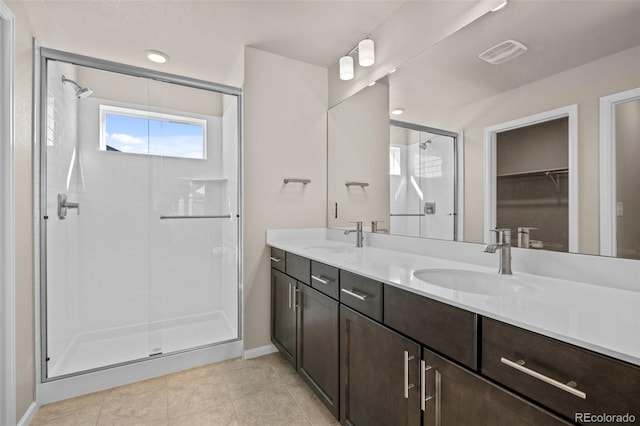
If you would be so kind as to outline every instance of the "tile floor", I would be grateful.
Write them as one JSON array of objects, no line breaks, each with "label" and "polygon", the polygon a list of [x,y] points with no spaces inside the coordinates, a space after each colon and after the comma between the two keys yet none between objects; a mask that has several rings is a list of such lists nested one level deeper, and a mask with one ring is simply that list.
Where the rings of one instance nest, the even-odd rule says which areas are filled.
[{"label": "tile floor", "polygon": [[218,425],[340,425],[337,421],[281,355],[277,353],[249,360],[238,358],[99,392],[41,406],[31,423],[32,426],[99,426],[110,425],[125,426],[129,425],[154,426],[174,425],[185,426]]}]

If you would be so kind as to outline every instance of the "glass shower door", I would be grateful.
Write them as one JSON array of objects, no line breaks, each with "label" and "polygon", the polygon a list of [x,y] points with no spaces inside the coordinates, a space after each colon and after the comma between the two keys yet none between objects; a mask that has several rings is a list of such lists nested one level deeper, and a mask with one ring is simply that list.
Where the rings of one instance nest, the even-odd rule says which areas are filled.
[{"label": "glass shower door", "polygon": [[240,339],[239,288],[239,202],[238,191],[239,137],[237,96],[56,61],[47,60],[46,105],[41,154],[42,272],[42,367],[44,381]]},{"label": "glass shower door", "polygon": [[455,198],[456,194],[455,181],[455,139],[449,136],[437,135],[421,132],[421,136],[424,140],[420,144],[418,164],[416,168],[416,175],[422,195],[421,200],[421,214],[419,222],[419,237],[430,238],[450,240],[454,240],[454,233],[456,214]]},{"label": "glass shower door", "polygon": [[[173,352],[238,339],[238,257],[237,136],[237,102],[234,96],[190,88],[182,88],[168,83],[152,82],[151,95],[156,108],[174,116],[171,121],[157,121],[150,132],[150,143],[155,151],[151,161],[150,268],[151,297],[150,301],[152,350],[154,354]],[[176,110],[175,94],[187,90],[190,101],[189,112]]]},{"label": "glass shower door", "polygon": [[[136,147],[142,143],[133,136],[112,131],[101,117],[101,105],[113,100],[102,81],[114,83],[135,83],[139,87],[137,103],[144,106],[148,100],[144,81],[56,61],[48,61],[46,124],[42,155],[43,210],[45,251],[43,255],[45,272],[46,366],[47,377],[58,377],[142,358],[149,356],[149,287],[148,264],[149,240],[148,213],[149,157],[129,154],[122,146]],[[81,90],[84,85],[93,87],[91,96],[83,96]]]}]

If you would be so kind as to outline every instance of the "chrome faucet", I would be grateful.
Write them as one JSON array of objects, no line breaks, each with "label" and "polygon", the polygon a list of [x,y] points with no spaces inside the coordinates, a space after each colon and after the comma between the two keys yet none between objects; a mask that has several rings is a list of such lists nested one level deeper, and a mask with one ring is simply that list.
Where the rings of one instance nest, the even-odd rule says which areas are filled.
[{"label": "chrome faucet", "polygon": [[499,274],[512,274],[511,265],[511,229],[505,228],[499,228],[491,231],[496,233],[496,243],[486,245],[483,252],[494,253],[499,249],[501,251],[500,258]]},{"label": "chrome faucet", "polygon": [[345,230],[343,234],[348,235],[351,233],[355,232],[356,234],[356,247],[363,247],[363,223],[362,221],[358,221],[357,223],[356,221],[356,229],[354,230]]}]

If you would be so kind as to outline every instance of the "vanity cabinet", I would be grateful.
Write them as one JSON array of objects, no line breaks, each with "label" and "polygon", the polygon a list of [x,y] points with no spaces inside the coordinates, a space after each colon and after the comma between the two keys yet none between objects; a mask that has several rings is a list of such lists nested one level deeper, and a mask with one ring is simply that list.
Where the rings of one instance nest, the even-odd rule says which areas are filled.
[{"label": "vanity cabinet", "polygon": [[418,385],[418,368],[420,356],[420,345],[341,304],[340,311],[340,344],[341,420],[343,424],[359,426],[384,425],[403,426],[420,426],[419,390]]},{"label": "vanity cabinet", "polygon": [[[339,417],[339,302],[305,284],[311,282],[326,293],[338,295],[338,269],[314,262],[313,269],[316,279],[311,280],[311,260],[288,253],[276,253],[272,251],[271,287],[272,307],[272,342],[296,369],[306,382],[335,416]],[[272,259],[286,259],[286,262],[277,262]],[[276,267],[284,266],[284,271]]]},{"label": "vanity cabinet", "polygon": [[422,404],[423,426],[458,425],[474,425],[481,424],[485,425],[524,426],[536,426],[570,425],[571,424],[532,404],[458,365],[439,356],[423,347],[423,363],[421,367],[424,371],[424,394],[425,400]]},{"label": "vanity cabinet", "polygon": [[339,302],[305,285],[300,285],[298,316],[298,372],[337,419],[339,415]]},{"label": "vanity cabinet", "polygon": [[[299,256],[272,250],[272,341],[334,415],[345,425],[439,426],[444,425],[564,425],[574,423],[594,423],[579,415],[597,414],[622,415],[640,420],[640,368],[635,366],[428,298],[412,292]],[[281,262],[273,259],[286,259],[283,272]]]},{"label": "vanity cabinet", "polygon": [[297,361],[297,339],[296,292],[298,289],[298,284],[295,279],[283,273],[279,269],[271,268],[271,279],[272,333],[272,342],[295,368]]},{"label": "vanity cabinet", "polygon": [[482,326],[482,370],[483,374],[579,423],[581,420],[580,413],[632,415],[640,420],[640,368],[513,326],[485,317]]},{"label": "vanity cabinet", "polygon": [[388,326],[473,369],[477,368],[477,314],[442,303],[389,285],[384,285],[384,324]]}]

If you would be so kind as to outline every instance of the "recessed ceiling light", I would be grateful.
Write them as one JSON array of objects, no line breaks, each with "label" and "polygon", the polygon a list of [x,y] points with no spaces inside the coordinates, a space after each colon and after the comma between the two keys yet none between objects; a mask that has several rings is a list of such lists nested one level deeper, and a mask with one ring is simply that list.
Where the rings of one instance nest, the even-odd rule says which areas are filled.
[{"label": "recessed ceiling light", "polygon": [[153,62],[158,63],[164,63],[168,61],[169,57],[166,53],[156,50],[146,50],[145,53],[148,59]]},{"label": "recessed ceiling light", "polygon": [[373,86],[377,83],[374,81],[369,84],[368,83],[368,87],[369,87]]},{"label": "recessed ceiling light", "polygon": [[399,115],[403,113],[404,113],[405,109],[403,108],[396,108],[391,111],[391,114],[395,115]]},{"label": "recessed ceiling light", "polygon": [[507,1],[505,0],[505,1],[493,9],[492,8],[491,12],[495,12],[500,10],[504,8],[507,4]]}]

